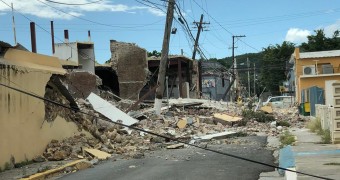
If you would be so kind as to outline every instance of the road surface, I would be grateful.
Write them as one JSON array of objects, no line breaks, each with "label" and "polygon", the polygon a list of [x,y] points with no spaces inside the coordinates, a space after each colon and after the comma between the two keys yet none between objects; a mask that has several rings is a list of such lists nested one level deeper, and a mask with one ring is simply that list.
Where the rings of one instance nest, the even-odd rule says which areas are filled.
[{"label": "road surface", "polygon": [[[223,180],[229,179],[233,180],[238,179],[253,180],[257,180],[261,172],[273,171],[274,169],[269,167],[249,162],[191,147],[187,147],[182,149],[166,150],[157,151],[147,155],[142,159],[107,161],[95,166],[95,167],[64,176],[61,180],[92,180],[96,179],[101,180],[151,180],[155,179],[170,180],[181,180],[185,179],[206,180],[206,179]],[[238,144],[210,145],[207,147],[217,150],[266,163],[273,164],[274,159],[271,151],[265,149],[266,143],[266,137],[260,137],[255,136],[251,137],[246,137],[238,138],[244,143]]]}]

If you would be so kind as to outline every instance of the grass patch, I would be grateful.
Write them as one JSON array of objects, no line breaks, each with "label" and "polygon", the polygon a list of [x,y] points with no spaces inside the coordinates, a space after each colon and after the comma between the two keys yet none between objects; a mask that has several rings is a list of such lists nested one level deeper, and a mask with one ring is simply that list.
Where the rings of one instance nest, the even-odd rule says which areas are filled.
[{"label": "grass patch", "polygon": [[316,118],[315,120],[311,120],[307,125],[307,128],[311,130],[309,131],[316,133],[320,135],[322,133],[322,129],[321,122],[320,118]]},{"label": "grass patch", "polygon": [[280,137],[279,139],[281,143],[280,147],[282,148],[283,147],[288,145],[292,145],[295,141],[295,136],[290,133],[289,131],[285,131]]},{"label": "grass patch", "polygon": [[31,160],[29,161],[30,160],[26,160],[24,161],[23,161],[19,163],[15,163],[14,166],[16,168],[20,168],[27,165],[32,164],[35,162]]},{"label": "grass patch", "polygon": [[340,163],[332,162],[330,163],[326,163],[323,165],[333,165],[340,166]]},{"label": "grass patch", "polygon": [[331,142],[331,137],[330,130],[326,129],[328,130],[322,130],[321,137],[322,142],[321,140],[321,142],[325,144],[330,144]]},{"label": "grass patch", "polygon": [[311,130],[310,131],[315,133],[321,136],[321,143],[326,144],[332,143],[331,142],[331,137],[330,130],[327,129],[325,130],[322,129],[321,122],[320,118],[316,118],[315,120],[311,120],[307,125],[307,128]]},{"label": "grass patch", "polygon": [[287,121],[277,121],[277,126],[289,127],[292,125]]}]

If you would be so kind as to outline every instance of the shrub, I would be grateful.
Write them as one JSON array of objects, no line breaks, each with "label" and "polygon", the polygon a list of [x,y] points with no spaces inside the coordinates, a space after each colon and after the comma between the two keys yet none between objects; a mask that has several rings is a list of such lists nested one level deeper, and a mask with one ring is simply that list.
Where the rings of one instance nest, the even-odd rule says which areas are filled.
[{"label": "shrub", "polygon": [[295,141],[295,136],[290,133],[289,131],[285,131],[280,137],[279,139],[281,143],[281,148],[285,146],[293,144]]},{"label": "shrub", "polygon": [[320,118],[316,118],[315,120],[311,120],[307,125],[307,128],[311,130],[309,131],[316,133],[320,135],[322,133],[322,129],[321,122]]},{"label": "shrub", "polygon": [[331,137],[330,130],[326,129],[328,130],[323,130],[321,136],[322,143],[326,144],[330,144],[331,142]]},{"label": "shrub", "polygon": [[275,121],[275,119],[272,115],[266,114],[263,112],[259,111],[255,112],[251,110],[244,110],[243,112],[242,110],[242,115],[244,120],[248,120],[253,119],[259,122],[268,122]]},{"label": "shrub", "polygon": [[277,126],[281,126],[290,127],[291,124],[287,121],[277,121]]}]

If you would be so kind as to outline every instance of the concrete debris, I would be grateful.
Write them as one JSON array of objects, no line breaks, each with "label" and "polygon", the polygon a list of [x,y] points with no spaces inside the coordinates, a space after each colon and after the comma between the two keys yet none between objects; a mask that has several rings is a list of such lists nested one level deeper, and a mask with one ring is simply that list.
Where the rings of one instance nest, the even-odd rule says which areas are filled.
[{"label": "concrete debris", "polygon": [[167,146],[166,148],[169,149],[174,149],[183,148],[184,146],[184,144],[182,143],[178,143],[180,144],[175,144]]},{"label": "concrete debris", "polygon": [[187,124],[187,120],[186,119],[182,119],[177,122],[177,127],[181,129],[185,128]]},{"label": "concrete debris", "polygon": [[[278,123],[284,121],[293,125],[298,126],[302,123],[295,108],[275,110],[272,114],[277,121],[264,123],[253,119],[245,120],[242,116],[242,111],[247,108],[233,103],[216,102],[208,100],[204,100],[170,99],[170,106],[166,106],[160,115],[155,115],[151,106],[140,105],[135,111],[131,111],[127,114],[121,110],[128,107],[135,102],[134,101],[123,99],[117,102],[113,99],[105,99],[93,93],[91,93],[87,99],[75,99],[80,110],[90,115],[77,113],[65,112],[49,115],[53,117],[57,115],[64,116],[68,120],[76,122],[80,129],[86,130],[90,134],[81,133],[60,141],[53,140],[48,144],[42,157],[35,159],[38,161],[45,159],[52,161],[56,161],[74,159],[87,159],[91,165],[96,165],[101,160],[114,156],[119,156],[128,159],[132,158],[137,159],[144,158],[144,153],[162,149],[175,149],[187,147],[182,143],[177,143],[171,139],[178,140],[182,142],[193,143],[202,147],[206,147],[210,144],[225,144],[252,143],[250,142],[239,142],[232,137],[243,135],[259,135],[278,136],[288,128]],[[115,122],[134,126],[141,129],[162,135],[163,137],[154,136],[147,133],[125,128],[119,125],[115,124]],[[68,103],[67,99],[61,94],[52,90],[49,94],[50,97],[59,98],[60,102]],[[52,105],[48,111],[52,111],[53,107]],[[72,115],[62,115],[68,113]]]},{"label": "concrete debris", "polygon": [[75,165],[75,166],[77,170],[81,170],[91,168],[93,167],[93,164],[89,161],[83,161],[78,163]]},{"label": "concrete debris", "polygon": [[262,108],[261,106],[261,111],[263,111],[267,113],[272,114],[273,112],[273,110],[271,106],[263,106]]},{"label": "concrete debris", "polygon": [[[96,158],[100,160],[104,160],[110,157],[111,155],[105,152],[101,151],[97,149],[92,149],[85,148],[84,151],[90,154]],[[98,148],[99,148],[101,147],[101,146],[99,143],[99,147],[98,146],[97,144],[97,148]]]},{"label": "concrete debris", "polygon": [[137,120],[129,116],[111,104],[97,95],[93,93],[91,93],[87,98],[92,105],[95,110],[102,114],[106,117],[110,119],[115,122],[119,121],[118,120],[122,121],[122,123],[126,125],[130,125],[134,124],[138,122]]}]

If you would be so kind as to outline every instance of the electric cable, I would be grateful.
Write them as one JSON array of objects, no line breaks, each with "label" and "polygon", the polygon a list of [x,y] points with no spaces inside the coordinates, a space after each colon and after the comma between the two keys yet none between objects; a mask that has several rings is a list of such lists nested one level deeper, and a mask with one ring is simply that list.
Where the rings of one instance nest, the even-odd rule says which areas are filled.
[{"label": "electric cable", "polygon": [[100,0],[84,3],[67,3],[61,2],[50,0],[44,0],[51,3],[52,3],[64,5],[87,5],[97,3],[103,1],[105,0]]}]

